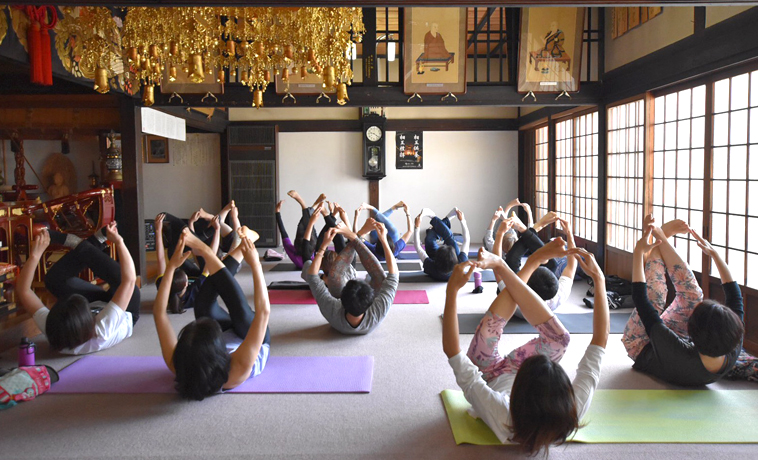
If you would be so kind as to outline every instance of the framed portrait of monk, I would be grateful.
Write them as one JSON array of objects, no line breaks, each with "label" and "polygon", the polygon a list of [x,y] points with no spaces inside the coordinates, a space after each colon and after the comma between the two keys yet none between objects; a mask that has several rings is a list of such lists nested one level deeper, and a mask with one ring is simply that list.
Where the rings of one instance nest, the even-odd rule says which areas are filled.
[{"label": "framed portrait of monk", "polygon": [[549,92],[578,91],[581,74],[582,41],[584,26],[585,8],[567,8],[550,7],[546,8],[522,8],[518,74],[518,92]]},{"label": "framed portrait of monk", "polygon": [[409,94],[435,94],[466,93],[466,26],[467,8],[414,7],[404,9],[404,93]]}]

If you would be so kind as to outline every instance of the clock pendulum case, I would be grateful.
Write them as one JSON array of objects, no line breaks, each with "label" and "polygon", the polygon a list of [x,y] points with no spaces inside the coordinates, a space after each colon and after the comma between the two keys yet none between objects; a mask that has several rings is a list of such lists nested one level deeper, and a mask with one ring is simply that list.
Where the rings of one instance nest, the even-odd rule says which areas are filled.
[{"label": "clock pendulum case", "polygon": [[362,118],[363,124],[363,177],[369,179],[381,179],[386,176],[385,139],[385,132],[386,118],[375,114],[370,114]]}]

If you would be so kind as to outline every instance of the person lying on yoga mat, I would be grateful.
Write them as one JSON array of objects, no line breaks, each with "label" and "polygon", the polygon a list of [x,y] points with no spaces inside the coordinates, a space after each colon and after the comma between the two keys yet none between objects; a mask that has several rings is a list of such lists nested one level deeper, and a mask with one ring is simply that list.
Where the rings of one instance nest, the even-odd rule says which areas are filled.
[{"label": "person lying on yoga mat", "polygon": [[[263,371],[269,357],[270,335],[268,327],[270,306],[262,268],[254,242],[258,239],[258,234],[244,226],[237,229],[242,242],[221,261],[209,247],[186,229],[183,233],[173,257],[169,260],[163,282],[159,288],[153,308],[153,314],[163,357],[167,366],[175,375],[175,388],[184,399],[201,400],[220,391],[235,388],[249,378],[257,376]],[[185,245],[206,257],[206,269],[209,274],[196,296],[194,309],[196,320],[184,327],[177,336],[168,317],[166,309],[174,271],[189,256],[189,252],[184,253]],[[252,269],[254,290],[253,299],[255,311],[250,308],[246,297],[233,275],[238,269],[243,257]],[[218,305],[218,295],[224,300],[228,313]]]},{"label": "person lying on yoga mat", "polygon": [[[554,311],[567,300],[571,293],[577,266],[576,258],[567,257],[567,263],[561,274],[557,280],[555,274],[544,266],[553,260],[542,256],[541,249],[545,247],[540,240],[538,245],[534,243],[533,247],[539,247],[528,259],[517,273],[520,279],[528,284],[546,303],[550,310]],[[518,217],[505,219],[499,228],[494,245],[495,249],[494,255],[502,257],[502,240]],[[556,221],[560,223],[566,236],[567,249],[576,248],[573,233],[568,221],[556,216]],[[498,293],[506,288],[504,281],[495,274],[498,285]],[[515,316],[524,319],[521,311],[517,308]],[[515,251],[521,251],[521,247],[516,246]]]},{"label": "person lying on yoga mat", "polygon": [[[644,219],[644,234],[635,247],[633,258],[632,294],[636,310],[630,317],[621,340],[630,358],[634,360],[633,368],[677,385],[698,386],[712,383],[723,377],[734,365],[741,351],[744,332],[742,295],[738,285],[718,252],[707,242],[680,220],[671,221],[658,228],[651,214]],[[725,300],[723,304],[704,298],[693,273],[667,240],[674,234],[691,234],[705,254],[711,257],[720,274]],[[666,272],[676,291],[674,301],[666,307],[667,293]]]},{"label": "person lying on yoga mat", "polygon": [[[36,325],[48,338],[51,349],[66,354],[79,355],[110,348],[132,335],[134,325],[139,317],[140,291],[136,284],[136,275],[134,263],[114,220],[105,229],[104,238],[101,230],[85,241],[75,235],[44,229],[34,237],[28,259],[24,264],[16,284],[16,292],[21,305],[32,315]],[[50,243],[65,246],[72,249],[49,269],[45,277],[45,288],[58,299],[52,308],[48,309],[31,288],[34,274],[45,251]],[[88,267],[96,277],[108,282],[108,290],[79,278],[79,274]],[[116,247],[119,262],[115,261],[103,251],[105,238]],[[102,309],[95,314],[93,309]]]},{"label": "person lying on yoga mat", "polygon": [[[430,208],[423,208],[421,212],[415,219],[414,240],[414,245],[423,266],[423,271],[432,278],[438,281],[447,281],[455,265],[462,262],[468,261],[468,254],[470,239],[468,227],[463,212],[457,208],[453,208],[444,219],[439,219]],[[461,224],[463,236],[462,248],[460,250],[455,240],[450,225],[450,220],[452,216],[457,216]],[[427,230],[424,242],[425,249],[421,247],[420,236],[421,217],[431,217],[431,228]]]},{"label": "person lying on yoga mat", "polygon": [[[526,203],[521,203],[517,197],[506,205],[507,208],[499,207],[494,213],[489,226],[486,231],[483,240],[483,245],[488,252],[495,252],[493,248],[495,241],[495,233],[494,228],[498,221],[504,221],[508,218],[508,214],[513,207],[520,206],[526,211],[528,218],[528,226],[533,227],[533,218],[530,206]],[[507,253],[519,237],[515,230],[511,228],[505,235],[502,244],[502,253]]]},{"label": "person lying on yoga mat", "polygon": [[[366,248],[355,233],[349,231],[346,226],[329,229],[320,248],[316,253],[313,261],[305,261],[301,277],[307,282],[323,316],[333,328],[342,333],[353,335],[369,333],[382,322],[394,300],[399,281],[398,270],[395,258],[389,249],[387,228],[381,223],[369,218],[369,225],[362,228],[368,231],[371,226],[377,233],[387,255],[388,274],[386,278],[379,262]],[[318,275],[323,256],[327,247],[338,233],[344,233],[351,241],[332,266],[328,276],[329,288]],[[371,283],[355,279],[346,279],[351,272],[347,269],[356,251],[371,278]],[[332,295],[337,291],[341,291],[339,296]]]},{"label": "person lying on yoga mat", "polygon": [[[560,240],[554,240],[541,249],[545,257],[574,256],[582,268],[596,281],[600,294],[594,311],[592,340],[578,366],[576,376],[572,383],[559,363],[570,341],[569,333],[541,298],[512,271],[500,257],[480,249],[478,261],[463,263],[456,266],[448,282],[442,334],[443,349],[475,417],[481,418],[492,430],[502,443],[518,442],[526,453],[536,454],[551,445],[564,443],[580,426],[580,422],[589,407],[600,377],[601,362],[604,355],[610,328],[610,316],[604,290],[604,276],[591,253],[577,248],[566,250]],[[483,269],[492,269],[505,281],[506,287],[495,299],[479,325],[467,353],[460,349],[457,303],[458,292],[467,283],[476,267]],[[499,354],[498,347],[503,329],[514,313],[518,304],[527,320],[540,335],[504,357]]]},{"label": "person lying on yoga mat", "polygon": [[[193,308],[196,295],[208,275],[205,271],[195,278],[190,288],[187,273],[181,267],[175,269],[172,283],[169,293],[169,301],[167,309],[171,313],[183,313],[186,309]],[[164,251],[162,238],[156,238],[156,250],[158,269],[159,274],[155,282],[157,288],[160,288],[166,268],[166,257]],[[218,253],[220,238],[223,233],[220,223],[221,215],[212,218],[209,229],[213,229],[211,235],[210,248],[214,253]],[[156,234],[160,234],[166,214],[162,213],[156,216],[155,223]],[[236,216],[236,208],[232,203],[231,210],[234,228],[239,228],[239,221]],[[240,239],[236,231],[231,239],[233,247],[227,249],[232,250],[239,245]],[[201,254],[197,254],[198,260],[202,260]]]},{"label": "person lying on yoga mat", "polygon": [[[301,269],[305,260],[311,260],[316,246],[316,234],[315,230],[310,222],[315,208],[327,198],[323,193],[317,198],[312,207],[307,207],[304,201],[297,191],[291,190],[287,194],[301,205],[302,215],[298,223],[294,244],[290,239],[285,229],[280,212],[284,200],[278,202],[276,208],[276,215],[277,225],[281,234],[283,242],[283,247],[288,256],[298,269]],[[303,240],[306,233],[308,234],[308,240]]]},{"label": "person lying on yoga mat", "polygon": [[[236,246],[239,242],[235,231],[230,230],[239,228],[238,210],[233,200],[221,210],[218,216],[212,216],[201,208],[190,217],[186,223],[181,219],[169,213],[163,212],[157,215],[154,224],[156,239],[156,253],[161,254],[158,250],[158,244],[168,249],[168,258],[172,257],[176,246],[184,228],[188,228],[202,241],[208,243],[213,240],[215,234],[219,233],[219,228],[226,245],[224,249],[227,253],[231,246]],[[197,263],[189,259],[185,261],[181,269],[188,277],[195,278],[199,277],[203,272],[204,262],[201,257],[197,257]],[[222,222],[226,219],[227,215],[231,216],[232,228]],[[218,224],[212,224],[214,217],[218,217]],[[159,273],[164,273],[162,272],[159,265]],[[225,233],[228,229],[231,233]],[[217,250],[220,244],[216,244]]]},{"label": "person lying on yoga mat", "polygon": [[[388,231],[388,242],[395,258],[405,248],[412,232],[411,221],[407,206],[404,202],[400,201],[382,214],[374,207],[369,204],[364,202],[356,209],[355,214],[354,225],[356,225],[358,220],[359,214],[365,209],[370,210],[370,217],[384,224]],[[385,260],[385,256],[382,245],[378,244],[378,236],[375,231],[371,231],[368,235],[368,239],[366,245],[371,252],[375,254],[380,261]],[[406,216],[407,230],[405,234],[400,235],[398,230],[393,223],[389,220],[389,216],[396,210],[402,208]],[[365,240],[367,235],[358,232],[357,234]],[[356,231],[354,226],[353,231]]]}]

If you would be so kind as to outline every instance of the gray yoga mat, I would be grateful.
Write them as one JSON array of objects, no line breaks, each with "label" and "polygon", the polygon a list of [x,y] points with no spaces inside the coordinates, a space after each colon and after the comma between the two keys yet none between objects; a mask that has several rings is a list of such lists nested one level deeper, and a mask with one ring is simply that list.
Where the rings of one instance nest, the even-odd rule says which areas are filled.
[{"label": "gray yoga mat", "polygon": [[[413,272],[401,272],[399,275],[399,281],[402,283],[409,283],[432,282],[438,282],[426,274],[422,271],[417,271]],[[490,270],[481,271],[482,275],[482,282],[496,282],[495,278],[494,273]],[[469,282],[473,283],[474,281],[473,274]]]},{"label": "gray yoga mat", "polygon": [[[575,334],[592,334],[593,317],[593,313],[562,314],[555,314],[569,332]],[[481,320],[484,315],[480,313],[472,314],[458,314],[459,326],[459,332],[462,334],[474,334]],[[533,334],[537,332],[527,321],[513,316],[504,329],[504,333],[517,334]],[[611,313],[610,333],[615,334],[622,334],[629,317],[629,313]]]},{"label": "gray yoga mat", "polygon": [[[397,262],[398,270],[403,271],[408,271],[419,270],[421,267],[420,263],[418,261],[414,262]],[[365,269],[361,263],[358,263],[355,268],[360,271],[365,271]],[[381,264],[384,270],[387,271],[387,264],[383,261]]]},{"label": "gray yoga mat", "polygon": [[301,270],[297,268],[294,263],[284,262],[278,264],[269,270],[272,271],[280,272],[285,271],[299,271]]},{"label": "gray yoga mat", "polygon": [[287,280],[283,281],[275,281],[270,283],[267,288],[270,290],[309,290],[310,288],[308,284],[304,281],[290,281]]}]

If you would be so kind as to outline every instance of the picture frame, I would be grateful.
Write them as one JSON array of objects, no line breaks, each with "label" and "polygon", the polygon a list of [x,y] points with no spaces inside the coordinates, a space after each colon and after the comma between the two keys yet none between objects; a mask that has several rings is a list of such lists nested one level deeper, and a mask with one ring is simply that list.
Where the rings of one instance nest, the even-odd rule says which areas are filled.
[{"label": "picture frame", "polygon": [[582,58],[582,40],[586,8],[558,7],[546,8],[522,8],[517,91],[521,92],[548,93],[579,90]]},{"label": "picture frame", "polygon": [[144,163],[169,163],[169,142],[167,138],[153,135],[144,135],[144,142],[143,150],[144,154]]},{"label": "picture frame", "polygon": [[423,169],[423,131],[398,131],[396,134],[396,169]]},{"label": "picture frame", "polygon": [[419,7],[404,8],[404,59],[403,76],[404,90],[405,94],[434,95],[443,95],[451,93],[466,93],[467,38],[466,26],[467,16],[467,8]]}]

